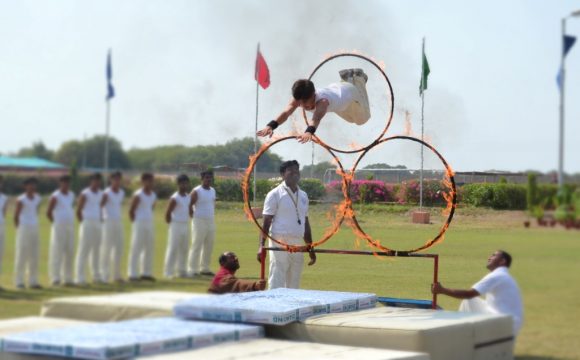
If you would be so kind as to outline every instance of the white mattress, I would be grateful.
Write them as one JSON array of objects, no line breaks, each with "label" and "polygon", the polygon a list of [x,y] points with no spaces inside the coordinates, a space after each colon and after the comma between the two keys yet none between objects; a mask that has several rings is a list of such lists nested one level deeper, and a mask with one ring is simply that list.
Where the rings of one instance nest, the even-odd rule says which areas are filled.
[{"label": "white mattress", "polygon": [[353,347],[349,346],[331,345],[268,339],[255,340],[224,344],[217,347],[211,347],[189,351],[157,355],[147,358],[153,360],[188,360],[193,359],[230,360],[234,359],[241,360],[293,360],[297,359],[320,360],[343,359],[378,360],[430,360],[429,354],[391,350]]},{"label": "white mattress", "polygon": [[178,303],[174,308],[174,314],[179,317],[205,320],[283,325],[296,321],[305,319],[315,314],[356,310],[360,308],[375,306],[376,298],[375,294],[344,293],[338,292],[286,289],[277,289],[264,291],[220,295],[213,298],[198,298],[188,299]]},{"label": "white mattress", "polygon": [[217,323],[190,321],[167,317],[163,318],[130,320],[121,322],[100,324],[92,324],[6,335],[2,337],[2,351],[85,359],[121,359],[167,352],[179,351],[232,341],[247,340],[263,337],[263,328],[255,325]]},{"label": "white mattress", "polygon": [[418,309],[409,309],[390,307],[377,307],[377,308],[348,313],[329,314],[312,317],[301,323],[294,323],[283,326],[266,326],[267,337],[311,342],[421,352],[429,353],[433,360],[499,359],[504,360],[513,359],[513,336],[512,319],[508,316],[476,314]]},{"label": "white mattress", "polygon": [[[40,317],[23,317],[11,319],[0,320],[0,338],[7,335],[40,330],[62,328],[87,324],[86,322],[64,319]],[[27,360],[38,359],[38,357],[36,356],[21,354],[0,352],[0,360]],[[53,360],[53,357],[42,357],[42,360]]]},{"label": "white mattress", "polygon": [[102,322],[117,321],[149,317],[157,317],[170,316],[174,305],[181,300],[199,297],[208,297],[214,295],[185,292],[161,291],[148,291],[146,292],[136,292],[89,296],[68,297],[56,298],[45,301],[42,306],[41,311],[41,316],[64,318],[97,322]]}]

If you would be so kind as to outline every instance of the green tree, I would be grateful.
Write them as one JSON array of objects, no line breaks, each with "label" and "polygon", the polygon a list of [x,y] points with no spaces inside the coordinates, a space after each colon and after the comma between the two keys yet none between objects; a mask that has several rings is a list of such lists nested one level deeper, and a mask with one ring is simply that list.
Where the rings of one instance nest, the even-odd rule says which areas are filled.
[{"label": "green tree", "polygon": [[[104,162],[105,136],[98,135],[84,141],[72,140],[62,143],[55,155],[55,160],[61,163],[66,164],[77,163],[80,167],[99,168],[104,168]],[[130,162],[126,152],[124,151],[120,142],[114,138],[109,138],[109,167],[112,169],[126,169],[130,168]]]},{"label": "green tree", "polygon": [[31,147],[27,147],[23,148],[18,151],[17,156],[22,157],[35,157],[48,160],[53,160],[55,153],[51,150],[47,148],[43,142],[39,140],[39,141],[33,143]]}]

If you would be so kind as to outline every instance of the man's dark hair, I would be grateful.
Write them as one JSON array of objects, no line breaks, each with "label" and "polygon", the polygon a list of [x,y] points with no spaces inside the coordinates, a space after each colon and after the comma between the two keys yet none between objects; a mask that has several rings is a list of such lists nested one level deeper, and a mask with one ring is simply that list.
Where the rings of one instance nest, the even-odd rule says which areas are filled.
[{"label": "man's dark hair", "polygon": [[228,258],[233,255],[235,255],[234,253],[230,252],[223,252],[225,253],[221,254],[218,260],[220,266],[224,266],[227,262]]},{"label": "man's dark hair", "polygon": [[213,178],[214,174],[212,170],[206,170],[202,172],[201,172],[200,176],[202,179],[206,176],[212,176]]},{"label": "man's dark hair", "polygon": [[152,180],[154,179],[154,177],[152,173],[146,172],[144,173],[142,173],[141,177],[141,181]]},{"label": "man's dark hair", "polygon": [[71,179],[71,176],[69,175],[63,175],[59,177],[59,182],[70,183]]},{"label": "man's dark hair", "polygon": [[181,183],[185,182],[189,183],[190,179],[189,178],[186,174],[182,174],[178,176],[176,180],[178,184]]},{"label": "man's dark hair", "polygon": [[34,184],[38,184],[38,182],[37,178],[33,177],[28,177],[30,178],[26,178],[22,183],[24,185]]},{"label": "man's dark hair", "polygon": [[102,179],[102,175],[99,173],[94,173],[90,175],[89,179],[92,180],[97,180],[101,181]]},{"label": "man's dark hair", "polygon": [[297,160],[291,160],[289,161],[284,162],[280,165],[279,170],[280,174],[284,174],[285,172],[289,167],[296,166],[299,168],[300,166]]},{"label": "man's dark hair", "polygon": [[122,177],[122,173],[120,171],[116,171],[112,173],[111,173],[109,177],[111,179],[121,179]]},{"label": "man's dark hair", "polygon": [[294,99],[298,101],[303,100],[308,100],[314,95],[315,91],[314,83],[307,79],[302,79],[295,81],[292,87],[292,95]]},{"label": "man's dark hair", "polygon": [[512,257],[510,254],[503,250],[498,250],[498,252],[505,261],[508,268],[511,266],[512,261]]}]

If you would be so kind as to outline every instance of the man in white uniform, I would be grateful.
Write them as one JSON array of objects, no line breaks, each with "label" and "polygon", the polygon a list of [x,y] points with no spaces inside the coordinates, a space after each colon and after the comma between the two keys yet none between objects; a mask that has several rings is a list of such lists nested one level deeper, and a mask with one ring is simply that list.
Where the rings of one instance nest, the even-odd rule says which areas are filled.
[{"label": "man in white uniform", "polygon": [[128,273],[129,281],[134,282],[142,280],[147,281],[156,281],[152,275],[153,267],[154,237],[154,221],[153,212],[156,200],[156,194],[153,190],[154,176],[150,173],[143,173],[141,177],[142,187],[134,193],[130,207],[129,216],[132,223],[132,233],[130,249]]},{"label": "man in white uniform", "polygon": [[3,257],[4,252],[5,232],[5,219],[7,208],[7,196],[2,193],[3,183],[3,178],[0,174],[0,275],[2,271]]},{"label": "man in white uniform", "polygon": [[[432,288],[433,293],[447,295],[459,299],[464,299],[460,306],[460,311],[511,315],[514,323],[514,335],[518,334],[523,322],[523,307],[519,288],[516,282],[510,274],[509,269],[513,258],[506,252],[502,250],[498,250],[489,257],[487,264],[487,268],[490,272],[470,289],[466,290],[453,289],[445,288],[439,283],[434,284]],[[479,297],[484,295],[486,296],[485,301]]]},{"label": "man in white uniform", "polygon": [[[297,186],[300,179],[299,163],[295,160],[283,162],[280,167],[280,173],[284,181],[268,193],[265,200],[263,210],[263,230],[273,238],[290,245],[312,244],[311,230],[308,217],[308,210],[309,202],[307,194]],[[299,288],[304,259],[304,253],[292,253],[284,251],[270,251],[270,259],[268,289],[283,288]],[[317,261],[315,252],[309,252],[310,260],[309,267]],[[276,243],[270,240],[269,247],[280,247]],[[261,247],[266,243],[262,234]],[[260,255],[262,251],[258,251],[258,261],[261,261]]]},{"label": "man in white uniform", "polygon": [[189,271],[191,276],[196,276],[201,275],[212,276],[216,275],[210,269],[210,264],[215,236],[215,220],[214,222],[216,194],[215,190],[211,185],[213,181],[213,172],[209,171],[205,171],[201,173],[202,184],[194,188],[191,194],[190,206],[193,210],[193,240],[189,255]]},{"label": "man in white uniform", "polygon": [[171,197],[169,201],[165,216],[165,220],[169,224],[168,239],[164,268],[164,275],[167,279],[176,276],[183,278],[187,278],[187,256],[189,249],[189,240],[191,235],[189,223],[190,219],[190,197],[189,193],[190,187],[190,180],[187,175],[183,174],[177,177],[178,190]]},{"label": "man in white uniform", "polygon": [[370,107],[366,88],[367,76],[362,69],[347,69],[339,72],[342,81],[317,90],[312,81],[305,79],[296,80],[292,88],[292,98],[287,106],[276,119],[271,121],[266,127],[258,132],[257,136],[272,136],[274,130],[286,121],[291,114],[299,107],[314,113],[304,134],[297,137],[302,144],[310,141],[324,116],[329,112],[335,113],[348,122],[363,126],[370,118]]},{"label": "man in white uniform", "polygon": [[124,235],[122,219],[122,206],[125,195],[125,191],[121,188],[122,174],[118,171],[110,174],[110,185],[104,192],[101,205],[103,216],[103,235],[101,247],[101,263],[100,268],[102,281],[109,282],[112,269],[113,280],[118,283],[124,282],[121,275],[121,260],[123,256],[124,248]]},{"label": "man in white uniform", "polygon": [[14,274],[16,287],[19,289],[25,289],[24,278],[28,272],[28,284],[31,289],[39,289],[43,288],[38,284],[39,243],[39,233],[38,210],[42,198],[36,193],[37,181],[35,178],[28,178],[23,183],[25,192],[17,198],[14,220],[16,229],[15,264]]},{"label": "man in white uniform", "polygon": [[100,173],[91,174],[89,186],[80,193],[77,209],[77,218],[80,223],[79,240],[75,263],[76,271],[76,283],[82,286],[86,286],[86,269],[88,260],[92,272],[93,282],[97,283],[101,283],[100,272],[100,249],[102,234],[102,222],[101,209],[100,205],[102,201],[103,191],[101,190],[102,178]]},{"label": "man in white uniform", "polygon": [[75,197],[74,193],[70,189],[70,176],[65,175],[60,177],[59,182],[59,189],[53,192],[49,200],[47,211],[47,217],[52,224],[49,251],[49,276],[52,286],[56,286],[60,285],[62,280],[65,286],[69,286],[73,285],[73,269],[74,247],[74,209],[73,205]]}]

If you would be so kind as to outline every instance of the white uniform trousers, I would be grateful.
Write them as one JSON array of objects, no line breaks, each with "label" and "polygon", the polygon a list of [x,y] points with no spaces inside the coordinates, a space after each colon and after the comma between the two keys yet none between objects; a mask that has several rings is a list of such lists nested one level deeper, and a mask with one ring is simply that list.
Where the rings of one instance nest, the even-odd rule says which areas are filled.
[{"label": "white uniform trousers", "polygon": [[[5,226],[4,224],[0,224],[0,274],[2,273],[2,269],[4,252],[5,234]],[[1,216],[2,216],[1,212],[0,215]]]},{"label": "white uniform trousers", "polygon": [[129,278],[137,278],[141,276],[152,276],[153,264],[154,240],[154,226],[152,221],[145,221],[141,222],[134,222],[132,226],[132,233],[129,258],[128,274]]},{"label": "white uniform trousers", "polygon": [[73,283],[73,277],[74,245],[74,223],[53,223],[51,229],[51,235],[49,249],[49,275],[51,283],[59,283],[62,281],[65,283]]},{"label": "white uniform trousers", "polygon": [[193,237],[192,245],[189,254],[189,272],[192,274],[197,274],[201,272],[210,272],[210,267],[211,257],[213,249],[215,236],[215,224],[214,219],[206,219],[194,218],[192,227]]},{"label": "white uniform trousers", "polygon": [[75,263],[76,271],[76,282],[80,284],[86,284],[86,268],[88,264],[91,269],[92,276],[94,281],[100,281],[100,260],[100,248],[102,237],[102,223],[98,220],[83,220],[80,226],[79,239]]},{"label": "white uniform trousers", "polygon": [[354,75],[348,82],[354,86],[353,93],[354,97],[352,103],[343,111],[336,113],[341,117],[347,121],[359,125],[365,124],[370,118],[370,108],[366,86],[366,82],[362,76],[358,75]]},{"label": "white uniform trousers", "polygon": [[101,253],[100,258],[101,262],[100,266],[101,278],[103,281],[108,282],[112,273],[113,280],[118,280],[122,278],[121,273],[121,260],[123,256],[124,248],[124,236],[123,223],[119,220],[104,220],[102,227],[103,237],[102,236]]},{"label": "white uniform trousers", "polygon": [[17,229],[16,233],[15,264],[14,279],[16,285],[24,285],[24,278],[28,272],[28,286],[38,285],[39,242],[39,230],[38,225],[24,225],[20,224]]},{"label": "white uniform trousers", "polygon": [[167,249],[166,250],[164,268],[164,277],[171,278],[176,275],[179,276],[185,276],[187,273],[187,258],[189,247],[189,241],[191,234],[189,222],[177,222],[173,221],[169,224]]},{"label": "white uniform trousers", "polygon": [[[299,288],[304,261],[304,253],[292,253],[284,251],[270,251],[269,258],[270,261],[269,266],[268,289],[282,288]],[[293,238],[272,234],[273,238],[283,241],[290,245],[304,245],[304,242],[302,238]],[[268,245],[271,247],[280,247],[280,245],[270,240]]]}]

